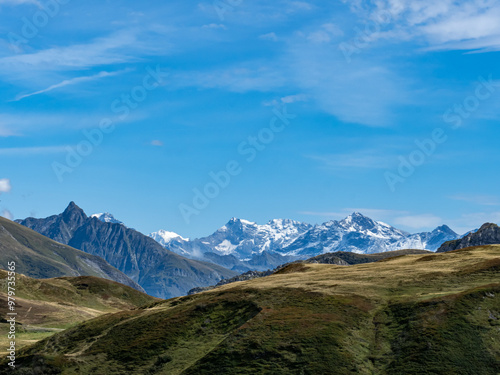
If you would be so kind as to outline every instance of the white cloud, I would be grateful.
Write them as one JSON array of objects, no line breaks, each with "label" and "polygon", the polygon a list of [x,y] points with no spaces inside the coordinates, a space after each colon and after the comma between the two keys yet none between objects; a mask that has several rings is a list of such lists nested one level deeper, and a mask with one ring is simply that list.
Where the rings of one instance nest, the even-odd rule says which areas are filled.
[{"label": "white cloud", "polygon": [[163,147],[164,145],[164,143],[160,140],[153,140],[152,142],[151,140],[151,145],[154,146],[159,147]]},{"label": "white cloud", "polygon": [[131,123],[148,118],[151,114],[149,110],[145,109],[137,109],[124,120],[119,119],[118,114],[115,118],[107,111],[78,111],[74,110],[63,111],[58,109],[53,112],[28,112],[12,114],[13,113],[0,113],[0,137],[15,136],[22,136],[42,134],[48,130],[61,129],[68,130],[68,128],[73,129],[85,129],[98,127],[103,118],[110,118],[117,123]]},{"label": "white cloud", "polygon": [[292,104],[298,102],[304,102],[308,101],[309,98],[304,94],[298,94],[294,95],[291,95],[282,97],[278,100],[274,99],[270,101],[267,101],[263,102],[264,107],[265,106],[272,107],[280,107],[287,104]]},{"label": "white cloud", "polygon": [[220,24],[210,23],[212,24],[203,25],[202,29],[203,28],[208,29],[223,29],[223,30],[227,29],[225,25],[224,24]]},{"label": "white cloud", "polygon": [[286,83],[286,79],[281,71],[278,71],[268,66],[259,66],[260,64],[256,62],[252,62],[224,69],[200,72],[184,72],[171,75],[172,84],[176,84],[179,87],[188,87],[192,86],[212,89],[217,88],[239,93],[243,92],[256,91],[265,92],[282,87]]},{"label": "white cloud", "polygon": [[[500,49],[500,4],[494,0],[467,0],[459,2],[448,0],[435,1],[431,0],[378,0],[374,3],[365,3],[357,2],[357,6],[351,6],[351,10],[360,16],[374,21],[387,30],[379,35],[386,38],[409,39],[424,39],[432,50],[462,50],[475,49],[484,52]],[[385,22],[379,22],[382,18]]]},{"label": "white cloud", "polygon": [[328,43],[331,41],[331,37],[330,36],[326,31],[321,30],[312,33],[308,35],[308,40],[314,43],[320,44],[323,43]]},{"label": "white cloud", "polygon": [[0,137],[8,137],[17,135],[17,134],[13,129],[9,129],[6,125],[0,123]]},{"label": "white cloud", "polygon": [[[132,49],[133,46],[137,48],[137,38],[134,30],[118,32],[105,38],[99,38],[88,44],[81,44],[64,47],[56,47],[28,54],[22,54],[0,58],[0,66],[5,73],[9,73],[13,70],[24,71],[26,69],[53,70],[59,70],[65,68],[75,69],[76,68],[87,68],[100,65],[121,63],[133,61],[137,59],[130,50],[127,52],[125,47]],[[119,52],[120,48],[125,51]]]},{"label": "white cloud", "polygon": [[393,109],[408,102],[408,97],[413,91],[406,87],[408,79],[400,78],[389,62],[384,61],[384,54],[362,58],[357,58],[348,63],[339,48],[337,43],[332,43],[326,47],[321,44],[308,43],[307,38],[298,34],[287,55],[284,63],[291,72],[289,76],[293,78],[300,89],[322,110],[337,117],[341,121],[349,123],[356,123],[371,126],[389,126],[395,123],[397,112]]},{"label": "white cloud", "polygon": [[327,23],[323,25],[322,24],[322,28],[327,31],[330,35],[335,36],[343,36],[344,34],[344,33],[340,27],[332,23]]},{"label": "white cloud", "polygon": [[18,101],[32,96],[38,95],[55,90],[59,88],[91,81],[97,80],[101,78],[109,77],[118,75],[130,71],[126,69],[127,70],[122,70],[114,72],[108,72],[104,71],[94,75],[90,76],[78,77],[62,81],[62,82],[53,85],[47,88],[31,93],[17,96],[14,101]]},{"label": "white cloud", "polygon": [[40,7],[42,6],[38,0],[0,0],[0,5],[5,4],[13,5],[32,4],[36,5]]},{"label": "white cloud", "polygon": [[463,214],[459,217],[449,221],[449,224],[459,233],[464,233],[474,229],[478,228],[485,223],[489,222],[494,223],[500,224],[500,212],[496,211],[490,212],[479,212]]},{"label": "white cloud", "polygon": [[274,42],[278,41],[278,39],[277,35],[273,32],[265,34],[259,36],[260,39],[274,41]]},{"label": "white cloud", "polygon": [[432,214],[423,214],[419,215],[414,215],[404,216],[398,217],[394,219],[394,224],[399,225],[414,229],[430,228],[435,227],[442,225],[443,221],[441,218]]},{"label": "white cloud", "polygon": [[[50,146],[48,147],[30,147],[8,148],[0,148],[0,155],[9,156],[26,156],[47,154],[62,153],[67,152],[67,146]],[[0,192],[1,190],[1,183],[0,185]]]},{"label": "white cloud", "polygon": [[9,210],[5,209],[5,211],[4,209],[1,216],[9,220],[13,220],[14,218],[13,214]]},{"label": "white cloud", "polygon": [[7,193],[11,191],[11,184],[10,179],[3,178],[5,179],[0,179],[0,194],[3,193]]},{"label": "white cloud", "polygon": [[322,25],[320,29],[310,33],[307,38],[311,42],[319,44],[324,43],[330,43],[332,40],[344,35],[343,31],[336,25],[332,23],[329,23]]},{"label": "white cloud", "polygon": [[281,102],[285,104],[291,104],[297,102],[304,102],[308,100],[307,95],[301,94],[296,94],[298,95],[294,95],[286,96],[281,98]]},{"label": "white cloud", "polygon": [[363,151],[345,154],[317,155],[306,155],[307,158],[318,161],[325,167],[329,169],[357,168],[370,169],[384,169],[390,167],[393,163],[392,157],[389,155],[381,155],[373,150],[366,150]]},{"label": "white cloud", "polygon": [[308,11],[313,9],[314,7],[315,6],[307,2],[301,1],[291,1],[288,6],[288,11],[290,12],[303,11]]}]

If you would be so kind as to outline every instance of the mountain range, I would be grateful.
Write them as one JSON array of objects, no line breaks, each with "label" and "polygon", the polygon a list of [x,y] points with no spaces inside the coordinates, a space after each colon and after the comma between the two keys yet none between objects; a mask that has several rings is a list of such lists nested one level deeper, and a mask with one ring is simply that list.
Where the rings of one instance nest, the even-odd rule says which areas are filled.
[{"label": "mountain range", "polygon": [[147,293],[155,297],[168,298],[185,294],[191,289],[198,286],[206,286],[215,284],[222,279],[235,276],[237,273],[215,264],[185,258],[166,249],[151,238],[121,224],[110,221],[102,221],[104,217],[88,217],[83,210],[72,201],[62,214],[51,216],[43,219],[29,218],[17,222],[41,234],[61,243],[102,258],[142,286]]},{"label": "mountain range", "polygon": [[28,218],[17,222],[59,242],[100,257],[135,281],[153,296],[167,298],[185,294],[192,288],[213,285],[224,279],[249,271],[265,271],[293,261],[305,259],[333,252],[350,252],[362,254],[370,254],[405,249],[423,249],[434,251],[444,242],[459,239],[459,235],[444,224],[431,232],[411,234],[379,221],[375,221],[359,213],[354,213],[340,221],[333,220],[322,224],[316,225],[285,219],[274,219],[263,225],[234,217],[210,236],[196,239],[185,238],[173,232],[162,230],[146,236],[128,227],[109,213],[94,214],[89,217],[72,201],[63,213],[43,219]]},{"label": "mountain range", "polygon": [[153,232],[149,235],[163,246],[178,254],[194,259],[202,259],[242,272],[253,270],[265,271],[290,261],[317,256],[325,253],[342,251],[369,254],[404,249],[418,249],[434,251],[444,242],[461,237],[446,225],[438,226],[434,231],[411,234],[379,221],[375,221],[359,213],[354,213],[340,221],[333,220],[319,225],[315,225],[289,220],[277,219],[261,225],[242,219],[234,218],[211,235],[203,238],[191,240],[182,237],[172,232],[163,231]]}]

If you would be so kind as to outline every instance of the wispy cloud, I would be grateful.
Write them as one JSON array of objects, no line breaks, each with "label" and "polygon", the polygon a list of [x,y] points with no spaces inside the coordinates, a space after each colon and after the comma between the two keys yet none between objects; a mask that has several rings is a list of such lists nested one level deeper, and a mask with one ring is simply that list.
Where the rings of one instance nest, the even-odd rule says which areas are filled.
[{"label": "wispy cloud", "polygon": [[260,39],[274,41],[274,42],[278,41],[278,37],[275,32],[271,32],[271,33],[264,34],[259,36]]},{"label": "wispy cloud", "polygon": [[309,2],[303,1],[292,1],[288,3],[287,12],[293,12],[308,11],[312,10],[316,7],[315,6]]},{"label": "wispy cloud", "polygon": [[304,94],[296,94],[294,95],[290,95],[282,97],[279,100],[275,99],[268,101],[263,102],[264,107],[265,106],[274,107],[279,107],[287,104],[291,104],[299,102],[305,102],[309,100],[308,96]]},{"label": "wispy cloud", "polygon": [[471,230],[479,228],[483,223],[490,222],[500,224],[500,211],[493,211],[491,212],[475,212],[471,213],[463,214],[458,217],[448,221],[448,224],[458,233],[465,233]]},{"label": "wispy cloud", "polygon": [[158,147],[163,147],[164,145],[164,143],[160,140],[154,140],[149,143],[153,146]]},{"label": "wispy cloud", "polygon": [[67,148],[70,146],[51,146],[47,147],[29,147],[7,148],[0,148],[0,155],[7,156],[30,156],[35,155],[50,154],[67,152]]},{"label": "wispy cloud", "polygon": [[344,154],[316,155],[306,155],[307,158],[320,162],[323,167],[330,169],[359,168],[368,169],[384,169],[389,167],[393,162],[393,158],[389,155],[381,155],[372,150],[373,151],[363,151]]},{"label": "wispy cloud", "polygon": [[422,214],[418,215],[411,215],[398,217],[394,219],[394,224],[399,225],[418,230],[419,229],[434,227],[436,227],[443,224],[443,219],[435,215],[431,214]]},{"label": "wispy cloud", "polygon": [[318,107],[326,113],[336,116],[339,120],[349,123],[356,123],[371,126],[392,126],[395,122],[395,113],[394,109],[409,102],[408,97],[407,78],[403,78],[398,75],[396,67],[390,67],[391,63],[383,60],[385,55],[371,56],[366,55],[364,59],[353,59],[352,63],[347,63],[336,42],[325,40],[326,45],[318,43],[310,43],[305,33],[300,33],[290,42],[286,56],[282,63],[285,68],[294,79],[294,83],[314,101]]},{"label": "wispy cloud", "polygon": [[6,208],[5,211],[4,209],[1,216],[9,220],[13,220],[14,218],[14,217],[11,211],[7,210]]},{"label": "wispy cloud", "polygon": [[219,29],[226,30],[227,28],[224,24],[220,24],[212,23],[211,24],[203,25],[203,28],[206,29]]},{"label": "wispy cloud", "polygon": [[266,92],[284,86],[286,82],[283,72],[268,65],[258,62],[250,62],[235,66],[209,71],[201,71],[174,73],[171,78],[177,87],[189,87],[191,86],[211,89],[215,88],[241,93],[256,91]]},{"label": "wispy cloud", "polygon": [[485,0],[467,0],[459,2],[448,0],[437,1],[429,0],[414,1],[410,0],[380,0],[374,3],[368,3],[356,2],[358,6],[351,6],[352,10],[362,17],[374,20],[380,19],[381,15],[390,21],[386,26],[387,30],[371,37],[377,38],[398,39],[404,40],[413,39],[423,39],[427,41],[429,49],[438,50],[477,50],[481,53],[500,49],[500,25],[497,21],[500,17],[500,5],[497,1]]},{"label": "wispy cloud", "polygon": [[66,80],[54,85],[50,86],[47,88],[31,93],[18,95],[13,101],[18,101],[32,96],[39,95],[45,93],[64,87],[72,85],[76,85],[85,82],[94,81],[102,78],[114,76],[130,71],[129,69],[125,69],[120,71],[112,72],[108,72],[104,71],[94,75],[90,76],[78,77]]},{"label": "wispy cloud", "polygon": [[39,1],[37,0],[0,0],[0,5],[4,4],[11,5],[15,5],[32,4],[36,5],[39,7],[41,7],[41,5]]},{"label": "wispy cloud", "polygon": [[57,71],[61,69],[89,68],[95,66],[128,62],[137,60],[137,57],[132,53],[127,52],[124,47],[130,47],[137,44],[136,30],[119,31],[107,37],[98,38],[91,42],[86,44],[80,44],[63,47],[56,47],[39,51],[29,54],[22,54],[0,58],[0,65],[6,73],[13,69],[24,70],[27,66],[31,69]]},{"label": "wispy cloud", "polygon": [[328,23],[323,25],[317,30],[310,33],[307,37],[308,40],[314,43],[320,44],[324,43],[328,43],[337,38],[344,35],[344,32],[336,25],[332,23]]},{"label": "wispy cloud", "polygon": [[13,136],[18,135],[13,129],[9,129],[6,125],[2,125],[0,122],[0,137],[9,137]]},{"label": "wispy cloud", "polygon": [[498,197],[497,196],[485,195],[468,195],[462,194],[460,195],[455,195],[450,197],[451,199],[461,201],[472,203],[477,205],[490,206],[496,206],[500,205],[500,201]]}]

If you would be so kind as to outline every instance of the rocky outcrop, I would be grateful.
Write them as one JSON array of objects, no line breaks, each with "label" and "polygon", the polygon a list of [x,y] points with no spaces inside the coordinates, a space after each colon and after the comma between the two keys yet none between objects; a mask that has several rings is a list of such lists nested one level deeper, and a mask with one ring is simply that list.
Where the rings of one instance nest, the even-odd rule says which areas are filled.
[{"label": "rocky outcrop", "polygon": [[446,242],[440,246],[437,252],[446,252],[474,246],[479,246],[496,244],[500,244],[500,227],[493,223],[485,223],[477,232],[471,233],[460,239]]}]

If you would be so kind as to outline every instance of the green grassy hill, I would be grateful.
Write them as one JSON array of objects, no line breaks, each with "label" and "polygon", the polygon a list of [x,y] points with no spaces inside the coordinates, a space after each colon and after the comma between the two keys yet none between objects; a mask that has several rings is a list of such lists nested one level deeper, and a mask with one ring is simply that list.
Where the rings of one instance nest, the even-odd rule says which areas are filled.
[{"label": "green grassy hill", "polygon": [[[21,351],[18,358],[25,374],[187,374],[427,374],[499,375],[500,368],[500,245],[493,245],[466,249],[440,254],[413,254],[347,267],[328,264],[294,263],[267,277],[225,285],[204,293],[153,303],[142,308],[99,317],[57,334]],[[0,373],[9,371],[0,365]]]},{"label": "green grassy hill", "polygon": [[35,278],[47,278],[65,276],[78,276],[83,275],[100,277],[116,281],[143,291],[141,287],[127,276],[97,256],[91,255],[73,248],[54,241],[34,231],[0,216],[0,268],[6,268],[8,262],[16,261],[16,272]]},{"label": "green grassy hill", "polygon": [[[133,309],[158,300],[134,289],[116,282],[91,276],[67,277],[39,280],[16,274],[16,321],[20,324],[18,328],[17,347],[19,348],[51,335],[63,329],[104,314]],[[7,272],[0,269],[0,317],[5,319],[7,311]],[[3,321],[0,324],[0,353],[6,349],[8,324]]]}]

